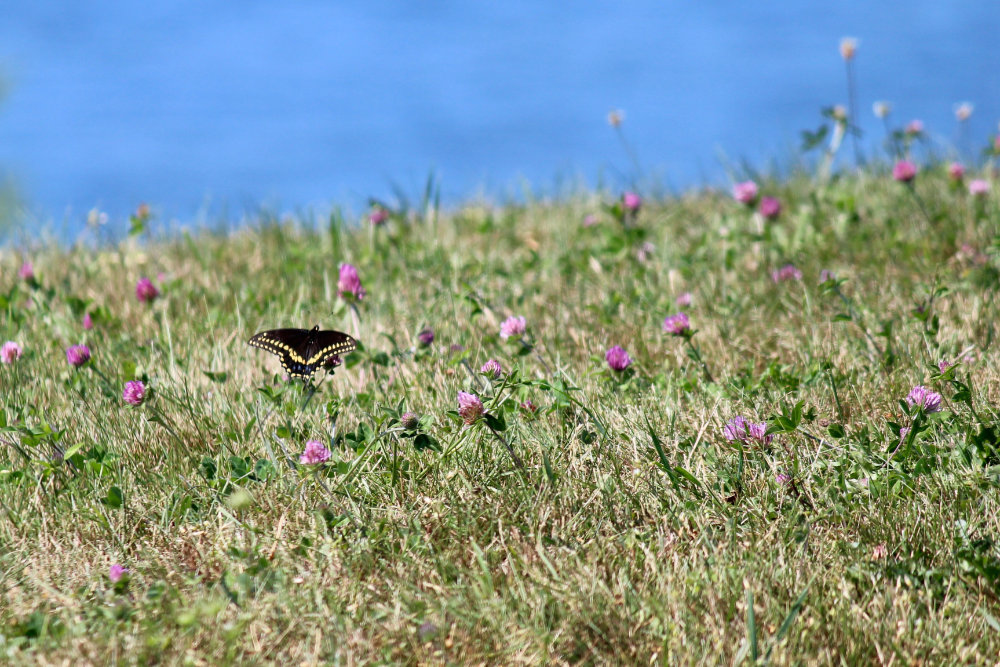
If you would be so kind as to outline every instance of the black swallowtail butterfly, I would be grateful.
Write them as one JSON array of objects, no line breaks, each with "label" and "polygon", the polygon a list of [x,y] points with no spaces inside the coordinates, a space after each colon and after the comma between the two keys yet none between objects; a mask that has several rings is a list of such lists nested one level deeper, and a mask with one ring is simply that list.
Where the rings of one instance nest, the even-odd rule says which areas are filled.
[{"label": "black swallowtail butterfly", "polygon": [[281,364],[290,377],[297,378],[311,379],[317,368],[333,358],[352,351],[357,348],[357,341],[346,333],[330,330],[320,330],[318,325],[310,330],[293,328],[268,330],[256,334],[248,341],[249,345],[268,351],[278,356]]}]

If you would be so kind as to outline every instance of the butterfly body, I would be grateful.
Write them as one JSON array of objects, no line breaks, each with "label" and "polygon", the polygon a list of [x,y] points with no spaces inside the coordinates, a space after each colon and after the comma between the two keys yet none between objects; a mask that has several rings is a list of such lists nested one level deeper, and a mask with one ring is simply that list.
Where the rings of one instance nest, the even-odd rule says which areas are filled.
[{"label": "butterfly body", "polygon": [[346,333],[330,330],[321,330],[316,325],[312,330],[291,328],[267,330],[256,334],[248,341],[249,345],[262,349],[278,356],[281,364],[290,377],[296,378],[311,379],[317,368],[333,358],[356,349],[358,342]]}]

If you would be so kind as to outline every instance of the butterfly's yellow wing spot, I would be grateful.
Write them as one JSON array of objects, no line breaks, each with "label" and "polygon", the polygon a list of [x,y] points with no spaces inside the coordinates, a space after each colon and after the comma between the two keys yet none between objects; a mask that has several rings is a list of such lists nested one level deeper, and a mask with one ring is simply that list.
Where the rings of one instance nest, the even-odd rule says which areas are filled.
[{"label": "butterfly's yellow wing spot", "polygon": [[356,345],[352,340],[343,342],[328,346],[315,354],[305,363],[312,365],[317,364],[324,360],[329,356],[338,355],[352,351],[356,349]]}]

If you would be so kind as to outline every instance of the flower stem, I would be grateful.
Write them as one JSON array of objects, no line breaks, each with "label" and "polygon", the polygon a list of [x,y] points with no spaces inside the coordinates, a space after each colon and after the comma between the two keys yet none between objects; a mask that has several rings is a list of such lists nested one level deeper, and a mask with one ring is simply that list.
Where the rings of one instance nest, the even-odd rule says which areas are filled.
[{"label": "flower stem", "polygon": [[685,336],[685,341],[689,347],[694,358],[699,363],[707,381],[710,383],[715,383],[712,375],[698,348],[693,343],[691,336]]},{"label": "flower stem", "polygon": [[527,480],[530,481],[530,476],[523,462],[513,449],[511,445],[507,442],[505,438],[484,420],[483,423],[485,423],[494,436],[505,446],[517,468],[518,468]]}]

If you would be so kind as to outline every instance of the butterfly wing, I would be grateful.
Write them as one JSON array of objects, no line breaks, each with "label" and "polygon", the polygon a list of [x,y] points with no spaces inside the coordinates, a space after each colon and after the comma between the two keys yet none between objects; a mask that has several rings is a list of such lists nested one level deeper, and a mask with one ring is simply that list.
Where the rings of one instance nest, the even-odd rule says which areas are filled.
[{"label": "butterfly wing", "polygon": [[289,328],[264,331],[256,334],[248,341],[249,345],[262,349],[283,358],[287,355],[291,361],[306,363],[302,351],[308,342],[312,333],[310,330]]},{"label": "butterfly wing", "polygon": [[317,327],[312,330],[300,329],[277,329],[261,332],[255,335],[248,341],[250,345],[277,355],[282,366],[291,378],[311,378],[318,366],[331,356],[343,354],[356,349],[357,343],[350,335],[337,331],[320,331]]},{"label": "butterfly wing", "polygon": [[310,365],[319,365],[330,357],[343,355],[356,349],[358,342],[346,333],[332,330],[314,332],[305,348],[306,363]]}]

